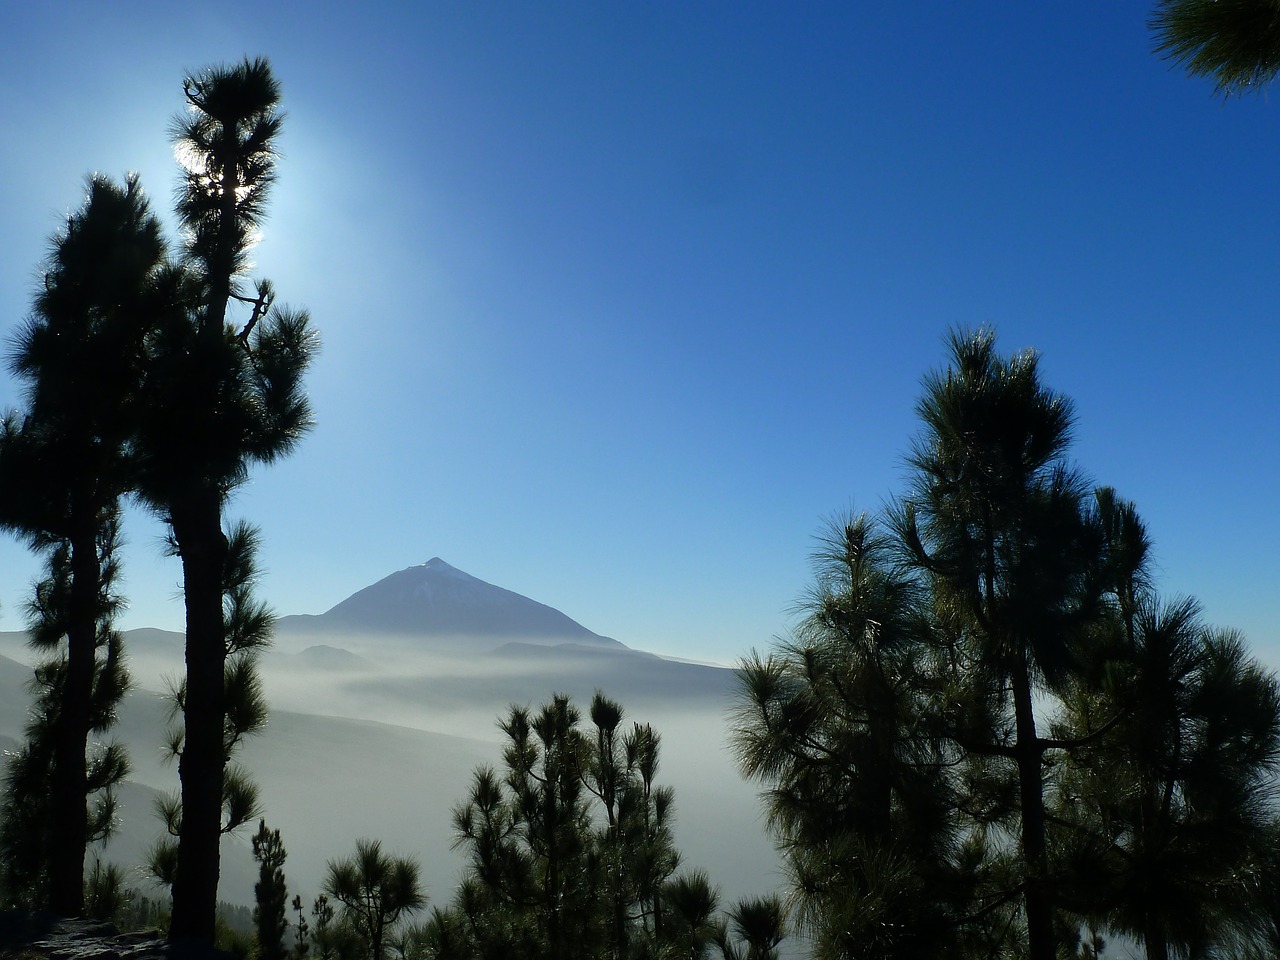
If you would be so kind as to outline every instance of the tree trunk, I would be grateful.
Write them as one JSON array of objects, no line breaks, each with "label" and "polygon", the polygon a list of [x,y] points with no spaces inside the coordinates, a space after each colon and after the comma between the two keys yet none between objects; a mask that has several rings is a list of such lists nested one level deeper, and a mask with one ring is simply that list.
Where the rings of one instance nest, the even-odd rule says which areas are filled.
[{"label": "tree trunk", "polygon": [[378,906],[372,906],[370,946],[371,946],[371,960],[383,960],[384,918]]},{"label": "tree trunk", "polygon": [[564,950],[561,917],[561,871],[558,828],[559,820],[556,791],[557,782],[554,774],[549,774],[547,783],[544,788],[544,822],[547,833],[547,873],[545,897],[547,912],[549,955],[552,960],[563,960]]},{"label": "tree trunk", "polygon": [[50,908],[62,916],[80,916],[84,907],[84,864],[87,841],[87,786],[86,763],[96,651],[96,613],[100,582],[100,569],[94,525],[80,523],[71,538],[71,580],[67,629],[67,668],[54,736],[50,805],[52,821],[56,826],[49,837]]},{"label": "tree trunk", "polygon": [[[1140,830],[1138,841],[1143,847],[1150,845],[1158,849],[1168,843],[1167,824],[1167,814],[1168,804],[1164,797],[1168,794],[1154,777],[1143,777],[1140,807]],[[1147,960],[1169,960],[1169,944],[1159,914],[1153,916],[1148,908],[1142,936]],[[1153,864],[1144,850],[1140,857],[1143,868],[1137,879],[1139,884],[1159,881],[1159,877],[1148,876]]]},{"label": "tree trunk", "polygon": [[1018,657],[1019,662],[1011,679],[1015,704],[1016,739],[1015,750],[1018,769],[1021,816],[1021,838],[1025,889],[1024,900],[1028,930],[1028,960],[1054,960],[1056,954],[1053,927],[1053,907],[1049,884],[1042,772],[1042,750],[1036,732],[1029,668],[1024,654]]},{"label": "tree trunk", "polygon": [[170,936],[213,944],[219,872],[219,846],[222,830],[223,781],[226,758],[224,739],[224,685],[225,649],[222,583],[227,545],[221,526],[221,497],[216,490],[205,490],[172,509],[172,527],[182,561],[186,610],[186,686],[183,712],[185,735],[179,764],[182,809]]},{"label": "tree trunk", "polygon": [[873,660],[865,666],[870,675],[870,681],[867,686],[866,709],[868,735],[873,762],[868,769],[861,772],[867,784],[866,805],[863,811],[864,821],[860,826],[863,833],[878,848],[891,841],[895,750],[898,737],[896,706],[893,693],[880,670],[879,664]]}]

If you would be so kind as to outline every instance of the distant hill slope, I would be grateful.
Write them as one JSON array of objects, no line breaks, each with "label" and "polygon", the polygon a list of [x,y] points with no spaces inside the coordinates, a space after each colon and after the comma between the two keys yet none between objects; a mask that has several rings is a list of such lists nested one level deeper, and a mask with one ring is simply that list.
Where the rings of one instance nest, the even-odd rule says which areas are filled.
[{"label": "distant hill slope", "polygon": [[576,643],[595,646],[622,647],[617,641],[594,633],[556,609],[509,590],[490,584],[454,567],[437,557],[426,563],[398,571],[361,590],[320,615],[281,617],[276,627],[282,636],[363,636],[379,634],[446,642],[454,641],[491,646],[513,641],[536,643]]},{"label": "distant hill slope", "polygon": [[[659,782],[676,788],[676,839],[689,867],[706,867],[726,900],[775,890],[781,881],[776,852],[761,825],[755,785],[738,777],[727,735],[738,672],[728,668],[671,660],[636,650],[592,632],[553,608],[477,579],[437,559],[384,578],[318,616],[281,617],[275,646],[261,658],[261,677],[272,714],[262,735],[250,738],[239,758],[261,788],[262,812],[270,826],[281,829],[290,855],[285,868],[291,889],[309,902],[320,889],[328,860],[349,854],[360,837],[379,838],[389,850],[418,857],[432,902],[443,905],[451,897],[465,860],[453,848],[452,807],[466,798],[476,767],[501,764],[503,739],[496,723],[514,704],[539,705],[555,693],[569,694],[584,713],[597,688],[623,704],[626,730],[632,722],[651,723],[663,740]],[[178,788],[176,766],[164,760],[170,702],[155,691],[171,688],[184,670],[183,634],[143,628],[125,633],[126,656],[135,684],[110,735],[128,744],[132,771],[119,799],[120,833],[107,847],[106,860],[136,866],[161,829],[153,810],[156,793]],[[27,715],[33,654],[21,632],[0,632],[0,750],[17,746]],[[256,822],[224,840],[220,895],[231,902],[251,903],[255,868],[247,840]]]},{"label": "distant hill slope", "polygon": [[[570,693],[584,712],[596,686],[623,702],[627,728],[632,721],[652,723],[663,739],[659,782],[676,788],[676,838],[689,866],[707,868],[727,899],[769,892],[781,882],[776,853],[760,826],[755,786],[738,778],[725,742],[725,695],[734,671],[672,662],[625,649],[525,646],[475,656],[424,652],[416,660],[390,654],[357,660],[340,649],[264,658],[264,690],[273,707],[265,731],[247,741],[238,758],[261,789],[262,813],[270,826],[281,829],[290,856],[285,868],[291,890],[309,903],[319,891],[328,861],[351,853],[358,837],[380,838],[388,850],[417,857],[433,904],[444,904],[452,895],[466,860],[453,846],[452,807],[466,798],[476,767],[501,764],[502,736],[495,723],[513,701],[537,706],[555,691]],[[106,846],[105,860],[129,867],[132,881],[141,883],[140,863],[162,829],[154,811],[155,795],[178,788],[177,770],[164,749],[170,702],[142,687],[128,694],[110,736],[127,744],[132,770],[120,793],[118,835]],[[0,748],[13,748],[20,739],[29,701],[25,690],[30,668],[0,655]],[[256,821],[224,840],[220,895],[233,903],[252,904],[255,869],[248,841]],[[173,635],[152,635],[160,646],[172,645]]]}]

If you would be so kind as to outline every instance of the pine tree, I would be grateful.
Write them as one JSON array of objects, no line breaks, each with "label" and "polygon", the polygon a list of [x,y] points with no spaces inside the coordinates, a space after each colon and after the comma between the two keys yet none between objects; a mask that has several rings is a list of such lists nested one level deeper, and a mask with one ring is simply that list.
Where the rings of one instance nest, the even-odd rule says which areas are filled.
[{"label": "pine tree", "polygon": [[82,911],[85,847],[93,830],[85,804],[97,777],[87,756],[88,740],[106,714],[95,715],[95,689],[126,682],[119,656],[112,660],[111,619],[119,603],[109,589],[115,570],[118,504],[135,477],[130,441],[138,407],[137,383],[145,362],[144,343],[169,314],[183,284],[180,273],[167,265],[160,229],[135,176],[120,186],[103,177],[90,178],[86,202],[55,239],[32,315],[14,339],[8,366],[24,383],[28,410],[5,418],[0,431],[0,528],[10,530],[50,557],[51,574],[34,601],[35,642],[45,651],[61,647],[54,702],[49,684],[41,683],[43,745],[23,763],[46,754],[49,813],[60,827],[46,838],[47,904],[64,915]]},{"label": "pine tree", "polygon": [[[258,788],[248,773],[233,760],[244,739],[262,729],[266,724],[267,706],[257,668],[258,653],[269,643],[274,619],[266,605],[254,597],[254,588],[259,576],[256,558],[258,547],[257,531],[242,521],[233,527],[226,541],[226,554],[222,587],[224,628],[223,707],[220,756],[223,764],[219,818],[219,834],[229,833],[253,819],[258,807]],[[159,882],[172,887],[176,884],[186,808],[181,796],[168,796],[161,799],[158,807],[169,836],[153,846],[149,856],[151,873]],[[176,722],[168,731],[168,751],[181,763],[186,754],[188,725]],[[173,721],[186,716],[188,700],[188,679],[178,683],[171,696]]]},{"label": "pine tree", "polygon": [[322,893],[313,901],[312,916],[314,923],[313,941],[316,960],[334,960],[338,955],[334,925],[335,911],[327,895]]},{"label": "pine tree", "polygon": [[736,946],[728,934],[728,928],[723,928],[718,939],[725,960],[778,960],[777,947],[784,938],[785,910],[781,900],[776,895],[739,901],[730,911],[731,930],[740,943]]},{"label": "pine tree", "polygon": [[253,856],[259,865],[259,878],[255,886],[255,906],[253,916],[257,936],[258,960],[284,960],[287,953],[284,944],[284,937],[288,924],[286,913],[288,899],[283,868],[286,858],[286,852],[279,830],[269,830],[261,818],[258,830],[252,839]]},{"label": "pine tree", "polygon": [[552,960],[566,960],[571,948],[592,949],[591,938],[601,935],[587,920],[599,898],[600,877],[595,853],[590,847],[590,817],[582,777],[587,761],[588,744],[577,726],[581,715],[566,696],[556,696],[535,714],[515,706],[501,726],[509,742],[504,751],[505,773],[501,779],[489,768],[477,772],[469,801],[454,811],[455,845],[468,847],[472,877],[463,886],[458,900],[473,927],[486,927],[485,938],[503,940],[515,956],[540,955]]},{"label": "pine tree", "polygon": [[911,489],[894,518],[896,532],[914,569],[925,579],[949,640],[961,702],[978,705],[986,723],[952,728],[961,749],[1010,784],[1018,848],[1018,877],[1026,924],[1030,960],[1053,960],[1059,939],[1055,924],[1055,877],[1048,841],[1044,771],[1047,754],[1069,747],[1042,734],[1045,720],[1037,716],[1037,696],[1060,689],[1071,675],[1101,609],[1100,536],[1086,509],[1088,491],[1084,479],[1065,460],[1073,421],[1071,401],[1040,384],[1037,356],[1031,351],[1000,358],[990,331],[951,335],[952,367],[927,378],[918,410],[925,426],[908,459],[914,473]]},{"label": "pine tree", "polygon": [[1249,658],[1240,635],[1207,627],[1193,599],[1161,603],[1149,581],[1147,535],[1134,507],[1102,489],[1098,496],[1098,515],[1106,532],[1114,613],[1097,662],[1067,693],[1056,735],[1081,742],[1060,774],[1056,809],[1061,843],[1074,857],[1076,905],[1092,922],[1141,940],[1149,960],[1196,954],[1213,945],[1223,949],[1255,924],[1253,889],[1265,885],[1266,842],[1272,817],[1271,799],[1280,765],[1280,690],[1274,677]]},{"label": "pine tree", "polygon": [[804,615],[785,644],[764,658],[754,653],[743,662],[731,735],[743,773],[763,783],[768,822],[790,873],[795,920],[810,939],[819,958],[953,956],[970,940],[989,946],[992,932],[1009,924],[999,894],[983,889],[994,855],[961,816],[962,785],[953,774],[959,754],[940,731],[936,705],[946,685],[925,589],[898,561],[894,543],[870,517],[860,515],[835,518],[821,537],[814,556],[815,584],[797,607]]},{"label": "pine tree", "polygon": [[304,904],[300,895],[295,895],[291,903],[291,907],[297,915],[296,926],[296,934],[294,946],[290,953],[292,960],[302,960],[310,953],[310,943],[308,939],[310,928],[306,915]]},{"label": "pine tree", "polygon": [[582,716],[566,696],[556,695],[536,712],[514,706],[501,725],[508,739],[501,775],[488,767],[476,771],[469,799],[454,810],[455,846],[468,852],[468,870],[449,909],[435,911],[422,932],[430,957],[476,957],[524,960],[596,958],[612,960],[666,956],[701,957],[712,945],[720,924],[713,916],[718,898],[703,874],[675,875],[680,858],[673,837],[674,793],[657,784],[661,737],[649,725],[634,723],[622,733],[623,708],[597,691],[589,711],[592,729],[581,729]]},{"label": "pine tree", "polygon": [[[66,913],[66,904],[56,908],[55,885],[59,853],[74,859],[56,843],[63,834],[77,831],[64,828],[56,793],[55,762],[59,721],[68,699],[68,666],[66,654],[60,653],[37,664],[31,684],[33,703],[22,748],[10,758],[0,799],[0,888],[6,901],[28,908],[49,908]],[[129,765],[121,743],[110,741],[89,746],[84,756],[84,792],[75,797],[81,819],[79,863],[83,871],[85,846],[108,838],[114,828],[115,786],[128,775]],[[71,578],[68,548],[64,546],[50,554],[48,575],[37,586],[31,606],[29,626],[32,646],[41,651],[57,650],[65,635]],[[89,734],[105,734],[115,722],[116,711],[128,687],[120,635],[104,623],[97,638],[88,713]],[[104,603],[110,607],[114,564],[108,558],[102,563]],[[107,528],[104,549],[110,552],[115,546],[115,520]],[[80,890],[84,896],[83,875]]]},{"label": "pine tree", "polygon": [[702,960],[713,946],[724,940],[724,924],[716,918],[719,907],[719,892],[711,883],[706,871],[696,870],[671,879],[663,886],[662,893],[666,917],[666,939],[670,956],[679,960]]},{"label": "pine tree", "polygon": [[[181,560],[186,611],[186,676],[180,696],[184,730],[180,756],[181,816],[169,822],[179,832],[176,853],[172,856],[173,916],[170,936],[212,943],[219,868],[219,838],[228,825],[253,815],[244,786],[227,773],[228,743],[257,707],[245,662],[227,664],[236,644],[225,603],[231,549],[223,515],[230,496],[254,462],[270,462],[288,453],[309,425],[309,409],[300,381],[316,346],[306,314],[275,308],[270,282],[259,280],[252,298],[241,291],[248,250],[265,216],[265,203],[274,175],[274,141],[282,125],[277,84],[265,59],[247,60],[233,66],[213,68],[185,82],[187,111],[176,120],[176,145],[185,170],[178,208],[185,234],[184,267],[193,288],[185,306],[150,338],[139,425],[133,442],[138,453],[137,493],[171,526],[173,548]],[[232,324],[232,306],[243,304],[249,314],[242,324]]]},{"label": "pine tree", "polygon": [[[1179,956],[1265,956],[1278,939],[1275,785],[1280,753],[1280,685],[1249,656],[1238,633],[1207,628],[1194,601],[1160,602],[1149,580],[1150,541],[1135,508],[1106,487],[1092,490],[1066,458],[1073,418],[1070,401],[1042,385],[1034,353],[999,356],[991,332],[951,335],[951,367],[929,376],[918,409],[925,427],[907,459],[914,471],[909,491],[889,510],[887,536],[864,519],[843,522],[823,544],[817,587],[802,606],[805,617],[782,649],[744,662],[734,737],[744,771],[764,783],[769,822],[791,871],[791,900],[819,958],[908,956],[1053,958],[1097,954],[1106,932],[1137,938],[1151,960]],[[768,950],[765,938],[752,935],[745,949]],[[724,932],[725,957],[740,953]]]},{"label": "pine tree", "polygon": [[356,851],[350,858],[329,862],[324,891],[341,905],[344,919],[351,924],[364,943],[369,960],[384,960],[384,943],[398,921],[405,915],[421,909],[427,901],[419,886],[419,867],[412,859],[391,856],[383,853],[379,840],[357,840]]}]

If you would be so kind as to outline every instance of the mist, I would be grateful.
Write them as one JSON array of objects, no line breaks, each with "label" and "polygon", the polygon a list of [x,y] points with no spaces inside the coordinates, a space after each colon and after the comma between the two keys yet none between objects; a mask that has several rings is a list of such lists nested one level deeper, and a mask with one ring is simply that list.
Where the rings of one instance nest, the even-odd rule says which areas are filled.
[{"label": "mist", "polygon": [[[658,782],[675,788],[675,840],[685,867],[706,869],[726,900],[775,891],[783,884],[778,858],[764,831],[755,787],[738,777],[728,745],[726,716],[735,682],[733,671],[723,667],[677,663],[636,651],[462,639],[438,649],[382,636],[324,637],[286,634],[260,661],[264,690],[273,710],[266,728],[236,757],[259,785],[262,817],[282,834],[288,853],[285,869],[291,891],[308,903],[320,892],[328,861],[349,855],[359,837],[379,839],[387,850],[418,859],[430,902],[441,906],[451,898],[466,862],[452,847],[451,809],[466,798],[478,766],[500,766],[502,734],[496,723],[513,703],[536,708],[554,693],[568,693],[584,715],[597,688],[624,707],[623,730],[633,722],[649,723],[662,736]],[[183,667],[181,634],[141,629],[125,636],[136,689],[128,695],[113,734],[128,745],[133,772],[118,799],[120,829],[101,854],[104,860],[129,866],[139,890],[157,895],[139,866],[163,827],[153,810],[157,795],[178,789],[177,766],[166,757],[165,729],[173,724],[164,691]],[[26,704],[24,686],[31,658],[21,633],[0,634],[0,681],[0,736],[20,738]],[[220,899],[250,905],[256,876],[246,827],[224,841]]]}]

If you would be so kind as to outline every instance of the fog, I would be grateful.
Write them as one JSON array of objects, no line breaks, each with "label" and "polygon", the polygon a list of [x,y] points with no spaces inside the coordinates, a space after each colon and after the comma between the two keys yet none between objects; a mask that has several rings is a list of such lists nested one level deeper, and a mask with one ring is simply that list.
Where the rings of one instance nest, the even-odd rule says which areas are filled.
[{"label": "fog", "polygon": [[[309,902],[319,892],[327,861],[350,854],[358,837],[380,838],[385,849],[418,859],[428,895],[438,905],[450,899],[465,862],[452,848],[450,809],[467,797],[474,769],[483,764],[500,766],[502,736],[496,721],[514,703],[536,707],[555,693],[569,693],[585,716],[592,692],[598,688],[624,706],[624,729],[632,721],[651,724],[663,737],[658,782],[674,787],[676,798],[675,838],[685,866],[706,868],[726,899],[775,891],[782,883],[777,857],[763,830],[755,788],[738,777],[726,741],[726,713],[734,683],[733,672],[724,668],[674,662],[634,652],[517,644],[433,650],[384,638],[322,638],[288,635],[261,660],[264,689],[273,709],[265,732],[249,740],[239,758],[260,785],[263,817],[281,832],[289,855],[285,868],[291,891]],[[120,832],[105,851],[104,860],[137,865],[161,829],[152,809],[157,792],[177,790],[176,764],[166,761],[163,748],[168,706],[160,691],[182,668],[182,648],[179,634],[147,630],[129,632],[126,641],[137,687],[124,702],[117,734],[129,747],[133,770],[119,803]],[[252,903],[254,875],[246,827],[225,842],[220,897],[231,902]],[[0,737],[20,738],[29,669],[0,659]],[[0,634],[0,654],[30,662],[20,634]]]}]

